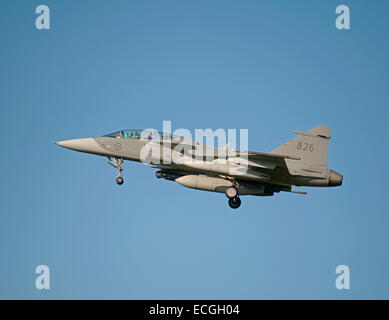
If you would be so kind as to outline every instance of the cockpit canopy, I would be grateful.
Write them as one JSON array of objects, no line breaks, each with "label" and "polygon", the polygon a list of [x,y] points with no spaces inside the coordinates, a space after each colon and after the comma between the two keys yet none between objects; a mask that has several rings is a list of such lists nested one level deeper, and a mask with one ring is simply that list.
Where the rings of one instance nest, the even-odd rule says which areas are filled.
[{"label": "cockpit canopy", "polygon": [[125,129],[110,134],[104,135],[104,137],[108,137],[121,139],[130,139],[153,140],[163,140],[172,139],[170,140],[182,139],[182,137],[176,136],[174,136],[170,134],[163,133],[153,129],[148,129],[144,130],[140,129]]}]

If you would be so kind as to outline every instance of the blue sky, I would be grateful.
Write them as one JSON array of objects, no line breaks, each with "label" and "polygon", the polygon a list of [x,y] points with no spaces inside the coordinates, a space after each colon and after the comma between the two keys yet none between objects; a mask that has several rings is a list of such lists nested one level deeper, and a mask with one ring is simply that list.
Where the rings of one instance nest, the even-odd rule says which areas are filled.
[{"label": "blue sky", "polygon": [[[269,1],[66,1],[3,1],[1,6],[0,97],[2,149],[1,153],[0,298],[67,299],[272,299],[323,299],[389,298],[389,279],[387,187],[389,72],[388,1]],[[73,138],[98,136],[124,128],[162,128],[162,120],[171,120],[173,128],[249,129],[249,150],[268,152],[295,135],[292,130],[307,130],[317,125],[331,125],[329,167],[344,174],[343,187],[324,189],[305,188],[307,196],[283,193],[268,198],[242,197],[242,205],[238,212],[229,209],[224,195],[191,190],[172,182],[154,179],[154,170],[142,164],[125,163],[125,184],[120,187],[115,184],[115,170],[101,157],[69,151],[50,144],[55,141]],[[351,30],[338,31],[335,27],[335,7],[340,4],[348,4],[351,11]],[[35,266],[47,264],[51,272],[51,289],[40,291],[35,288]],[[342,264],[348,265],[351,272],[351,289],[339,291],[335,286],[335,267]],[[40,4],[47,4],[51,11],[51,30],[37,30],[35,8]]]}]

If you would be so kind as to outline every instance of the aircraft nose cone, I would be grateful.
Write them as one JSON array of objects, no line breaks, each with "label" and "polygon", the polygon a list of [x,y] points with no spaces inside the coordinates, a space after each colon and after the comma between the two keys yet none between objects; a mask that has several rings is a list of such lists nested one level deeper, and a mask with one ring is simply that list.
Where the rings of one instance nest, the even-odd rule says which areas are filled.
[{"label": "aircraft nose cone", "polygon": [[331,170],[329,178],[329,186],[340,186],[342,185],[343,177],[341,174],[335,171]]},{"label": "aircraft nose cone", "polygon": [[93,138],[84,138],[80,139],[77,139],[67,140],[56,142],[54,143],[62,147],[73,150],[83,152],[97,154],[99,154],[104,151]]}]

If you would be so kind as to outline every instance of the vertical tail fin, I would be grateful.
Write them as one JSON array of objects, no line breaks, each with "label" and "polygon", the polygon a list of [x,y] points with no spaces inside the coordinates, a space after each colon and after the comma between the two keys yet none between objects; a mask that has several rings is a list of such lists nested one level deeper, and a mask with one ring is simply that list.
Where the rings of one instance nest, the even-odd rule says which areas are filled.
[{"label": "vertical tail fin", "polygon": [[301,163],[305,163],[310,165],[321,166],[326,167],[328,158],[328,141],[330,138],[330,127],[326,126],[318,126],[306,132],[302,131],[294,131],[299,135],[294,139],[289,141],[270,152],[270,153],[288,156],[291,156],[300,158]]}]

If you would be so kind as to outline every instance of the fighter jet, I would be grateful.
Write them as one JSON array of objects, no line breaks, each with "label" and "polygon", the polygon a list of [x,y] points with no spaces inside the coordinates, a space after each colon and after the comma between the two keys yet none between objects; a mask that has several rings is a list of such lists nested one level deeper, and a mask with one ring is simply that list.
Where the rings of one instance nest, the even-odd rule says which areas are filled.
[{"label": "fighter jet", "polygon": [[122,130],[96,138],[85,138],[61,141],[54,144],[73,150],[107,157],[110,165],[117,169],[116,178],[117,185],[122,185],[124,181],[122,176],[124,160],[146,163],[157,169],[156,177],[176,182],[185,187],[207,191],[224,193],[228,199],[229,206],[234,209],[240,208],[241,202],[240,196],[246,195],[261,196],[271,196],[282,191],[303,194],[307,192],[292,189],[292,186],[321,187],[342,186],[343,175],[327,167],[328,151],[328,145],[330,137],[330,128],[326,126],[318,126],[308,131],[295,131],[296,137],[268,153],[264,153],[241,150],[230,150],[227,146],[223,148],[216,148],[179,136],[175,136],[152,130],[140,130],[132,129]]}]

